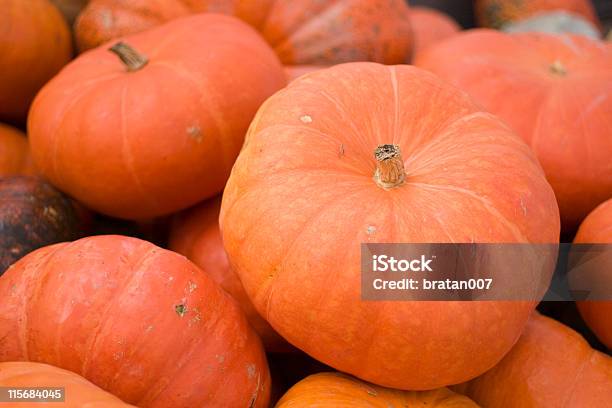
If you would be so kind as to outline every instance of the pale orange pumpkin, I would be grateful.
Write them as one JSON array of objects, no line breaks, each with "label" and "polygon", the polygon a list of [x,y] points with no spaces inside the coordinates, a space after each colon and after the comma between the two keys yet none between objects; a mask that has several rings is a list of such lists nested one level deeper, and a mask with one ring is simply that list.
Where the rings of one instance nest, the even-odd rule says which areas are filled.
[{"label": "pale orange pumpkin", "polygon": [[470,379],[493,367],[515,343],[536,303],[528,301],[471,302],[361,301],[361,242],[559,242],[559,215],[553,193],[529,147],[495,117],[485,112],[465,93],[422,70],[408,66],[385,66],[373,63],[348,63],[311,73],[296,80],[266,101],[254,120],[224,192],[220,219],[223,241],[232,266],[260,314],[290,343],[330,366],[376,384],[396,388],[416,390],[432,389]]},{"label": "pale orange pumpkin", "polygon": [[410,18],[414,33],[414,51],[416,53],[438,42],[454,35],[460,31],[461,27],[449,16],[441,12],[431,8],[425,7],[412,7],[410,11]]},{"label": "pale orange pumpkin", "polygon": [[[55,396],[47,399],[55,406],[63,408],[135,408],[134,406],[124,403],[116,397],[93,384],[82,377],[72,372],[46,364],[31,362],[5,362],[0,364],[0,387],[17,388],[47,388]],[[64,402],[54,402],[54,398],[60,398],[53,391],[60,388],[64,388]],[[18,406],[25,406],[24,402],[14,404]],[[33,403],[33,406],[38,406],[42,403]]]},{"label": "pale orange pumpkin", "polygon": [[465,394],[484,407],[493,408],[547,408],[556,407],[579,408],[607,408],[612,400],[612,358],[591,348],[587,342],[576,332],[560,323],[537,313],[534,313],[519,341],[497,366],[483,375],[466,384],[456,387],[457,391]]},{"label": "pale orange pumpkin", "polygon": [[569,233],[575,230],[583,218],[600,203],[609,198],[612,191],[612,139],[610,135],[612,127],[612,46],[580,35],[556,35],[533,33],[507,34],[491,30],[479,29],[460,34],[429,48],[417,56],[415,64],[432,72],[468,92],[489,111],[503,119],[530,145],[538,158],[556,195],[561,213],[563,229]]}]

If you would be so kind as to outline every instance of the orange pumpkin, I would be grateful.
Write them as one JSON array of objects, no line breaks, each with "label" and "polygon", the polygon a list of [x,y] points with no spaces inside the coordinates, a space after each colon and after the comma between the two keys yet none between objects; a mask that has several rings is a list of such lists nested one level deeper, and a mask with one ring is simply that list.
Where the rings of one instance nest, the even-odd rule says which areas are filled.
[{"label": "orange pumpkin", "polygon": [[609,197],[612,190],[612,139],[610,135],[610,113],[612,109],[612,47],[583,36],[560,36],[532,33],[506,34],[490,30],[475,30],[456,36],[430,48],[416,58],[416,65],[427,69],[467,91],[486,108],[503,119],[530,144],[544,169],[548,179],[554,190],[559,204],[564,230],[571,232],[591,210]]},{"label": "orange pumpkin", "polygon": [[215,12],[234,15],[258,29],[275,50],[284,64],[290,65],[303,64],[325,65],[356,60],[368,60],[391,64],[406,62],[411,53],[412,37],[408,8],[404,0],[345,0],[330,2],[315,0],[289,1],[257,0],[210,0],[186,2],[182,0],[93,0],[78,18],[75,26],[77,43],[81,51],[95,47],[111,39],[143,30],[172,19],[194,13]]},{"label": "orange pumpkin", "polygon": [[[123,402],[111,394],[99,388],[87,380],[72,372],[45,364],[30,362],[5,362],[0,364],[0,387],[17,388],[35,388],[42,387],[51,389],[64,388],[64,394],[65,402],[52,404],[62,408],[127,408],[133,406]],[[15,405],[23,407],[23,403]]]},{"label": "orange pumpkin", "polygon": [[12,266],[0,280],[0,361],[33,361],[42,362],[73,371],[125,401],[140,407],[267,407],[269,402],[270,378],[265,355],[259,339],[234,301],[203,272],[182,256],[137,239],[118,236],[100,236],[46,247],[29,254]]},{"label": "orange pumpkin", "polygon": [[452,36],[462,29],[452,18],[445,14],[434,9],[426,7],[412,7],[410,13],[410,18],[414,33],[414,49],[416,53],[442,40]]},{"label": "orange pumpkin", "polygon": [[538,314],[534,313],[519,341],[500,363],[485,374],[468,383],[457,387],[458,391],[466,394],[483,407],[498,408],[548,408],[552,407],[583,408],[607,408],[612,398],[612,358],[591,348],[587,342],[576,332],[556,321]]},{"label": "orange pumpkin", "polygon": [[275,408],[309,408],[315,406],[319,408],[333,408],[337,407],[360,408],[416,407],[421,406],[431,408],[478,408],[478,405],[468,398],[453,392],[446,388],[442,388],[430,391],[403,391],[386,388],[360,381],[344,374],[330,372],[315,374],[307,377],[296,384],[278,401]]},{"label": "orange pumpkin", "polygon": [[151,218],[180,210],[216,194],[222,190],[250,122],[261,103],[270,95],[285,85],[286,81],[282,67],[274,53],[252,28],[230,16],[204,14],[185,18],[128,38],[109,49],[105,47],[80,56],[49,83],[36,98],[29,119],[29,133],[33,157],[41,173],[59,188],[100,213],[126,219]]},{"label": "orange pumpkin", "polygon": [[535,305],[531,302],[366,302],[361,300],[361,242],[558,242],[559,220],[554,195],[529,148],[500,121],[479,108],[468,95],[422,70],[408,66],[385,66],[373,63],[349,63],[314,72],[297,79],[267,101],[256,115],[224,192],[220,218],[223,241],[232,266],[258,311],[289,342],[329,366],[382,386],[415,390],[432,389],[470,379],[492,367],[514,344]]},{"label": "orange pumpkin", "polygon": [[72,39],[67,25],[59,11],[47,0],[7,0],[2,3],[0,15],[0,25],[3,29],[0,44],[0,120],[21,123],[25,121],[32,100],[41,87],[52,77],[70,60],[72,52]]},{"label": "orange pumpkin", "polygon": [[28,141],[25,134],[17,129],[0,123],[0,177],[19,174],[26,175],[34,174],[34,168],[31,157]]},{"label": "orange pumpkin", "polygon": [[[579,229],[574,240],[575,243],[591,243],[612,244],[612,199],[609,199],[598,207],[586,217]],[[584,302],[577,302],[577,306],[580,313],[587,324],[601,341],[612,351],[612,301],[586,301]],[[609,250],[604,254],[600,254],[602,265],[605,265],[601,272],[605,277],[603,278],[607,283],[607,289],[612,288],[612,255]],[[602,257],[606,257],[607,263],[606,262]]]},{"label": "orange pumpkin", "polygon": [[274,352],[287,351],[290,347],[270,326],[259,314],[246,294],[238,276],[230,267],[223,245],[218,223],[219,211],[221,202],[220,198],[215,198],[184,212],[175,217],[170,233],[169,248],[187,257],[205,272],[237,301],[243,309],[249,321],[260,336],[267,351]]},{"label": "orange pumpkin", "polygon": [[523,0],[519,1],[497,0],[475,0],[475,11],[478,24],[482,27],[500,28],[509,23],[519,21],[532,16],[541,12],[558,10],[562,10],[580,15],[598,26],[600,23],[596,14],[591,0]]}]

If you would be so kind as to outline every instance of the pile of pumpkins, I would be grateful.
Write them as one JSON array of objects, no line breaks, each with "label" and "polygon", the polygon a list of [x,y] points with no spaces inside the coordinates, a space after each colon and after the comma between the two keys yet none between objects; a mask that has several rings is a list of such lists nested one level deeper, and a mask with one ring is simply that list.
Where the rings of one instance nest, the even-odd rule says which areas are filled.
[{"label": "pile of pumpkins", "polygon": [[[571,328],[536,311],[536,301],[361,301],[361,243],[606,243],[612,243],[612,49],[588,0],[475,1],[479,29],[464,31],[451,18],[433,10],[408,6],[404,0],[207,0],[4,0],[0,15],[0,122],[0,264],[0,387],[66,387],[65,406],[142,407],[412,407],[610,407],[612,397],[612,335],[612,301],[578,301],[578,312],[597,338],[590,344]],[[287,382],[271,361],[291,361],[303,352],[318,362],[293,366],[295,381]],[[599,280],[612,288],[612,254]]]}]

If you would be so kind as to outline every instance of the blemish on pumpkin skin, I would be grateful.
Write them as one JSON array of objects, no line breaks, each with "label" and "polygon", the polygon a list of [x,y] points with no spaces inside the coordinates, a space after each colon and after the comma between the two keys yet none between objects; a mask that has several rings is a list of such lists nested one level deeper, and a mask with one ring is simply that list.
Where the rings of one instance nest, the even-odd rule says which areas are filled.
[{"label": "blemish on pumpkin skin", "polygon": [[193,293],[197,288],[197,284],[193,282],[189,281],[188,284],[188,291],[189,293]]},{"label": "blemish on pumpkin skin", "polygon": [[201,143],[203,139],[203,135],[201,129],[198,125],[192,125],[186,129],[189,136],[197,142],[198,144]]},{"label": "blemish on pumpkin skin", "polygon": [[312,117],[308,115],[304,115],[300,117],[300,121],[305,124],[312,123],[313,121]]},{"label": "blemish on pumpkin skin", "polygon": [[257,371],[256,368],[255,364],[250,363],[252,364],[247,364],[247,372],[249,379],[251,379],[255,378],[256,372]]},{"label": "blemish on pumpkin skin", "polygon": [[369,235],[371,235],[375,233],[377,229],[375,228],[377,227],[372,226],[368,226],[366,229],[366,233]]},{"label": "blemish on pumpkin skin", "polygon": [[187,312],[187,306],[184,304],[179,304],[175,306],[175,312],[176,312],[178,316],[183,317]]},{"label": "blemish on pumpkin skin", "polygon": [[341,143],[339,153],[339,157],[343,157],[345,155],[345,151],[343,143],[342,145]]}]

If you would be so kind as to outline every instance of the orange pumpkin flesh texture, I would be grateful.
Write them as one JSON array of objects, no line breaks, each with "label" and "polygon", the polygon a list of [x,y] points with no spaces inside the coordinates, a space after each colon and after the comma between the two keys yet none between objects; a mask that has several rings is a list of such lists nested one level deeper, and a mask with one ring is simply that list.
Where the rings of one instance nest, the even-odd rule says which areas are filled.
[{"label": "orange pumpkin flesh texture", "polygon": [[475,6],[476,20],[481,27],[500,28],[506,24],[522,20],[542,12],[561,10],[577,14],[583,17],[599,27],[600,23],[593,6],[591,0],[493,0],[475,0]]},{"label": "orange pumpkin flesh texture", "polygon": [[311,64],[326,65],[357,60],[370,60],[387,64],[402,63],[408,60],[411,54],[412,38],[408,8],[404,0],[335,0],[331,1],[309,0],[296,1],[276,0],[205,0],[195,1],[173,0],[92,0],[76,22],[76,38],[80,50],[86,50],[97,46],[111,39],[147,29],[169,20],[194,13],[210,12],[234,15],[256,28],[274,49],[284,64],[291,65]]},{"label": "orange pumpkin flesh texture", "polygon": [[34,173],[34,169],[31,157],[28,141],[25,134],[17,129],[0,123],[0,177],[12,175],[30,175]]},{"label": "orange pumpkin flesh texture", "polygon": [[612,46],[581,36],[559,36],[532,33],[506,34],[490,30],[472,30],[435,45],[416,57],[415,65],[429,70],[467,91],[488,110],[503,119],[530,145],[541,163],[558,200],[564,230],[573,231],[589,212],[600,203],[609,198],[612,191],[612,161],[609,156],[612,149],[612,63]]},{"label": "orange pumpkin flesh texture", "polygon": [[452,36],[459,32],[461,28],[452,18],[445,14],[434,9],[423,7],[412,7],[410,11],[410,18],[414,33],[414,51],[416,53],[442,40]]},{"label": "orange pumpkin flesh texture", "polygon": [[169,249],[184,255],[198,266],[205,272],[238,302],[243,309],[250,323],[259,335],[267,351],[272,352],[280,352],[289,350],[290,346],[284,341],[258,313],[244,290],[240,279],[230,267],[223,245],[218,223],[219,211],[221,202],[220,198],[215,198],[175,216],[171,230],[169,240]]},{"label": "orange pumpkin flesh texture", "polygon": [[[593,212],[588,215],[579,228],[574,241],[576,243],[589,243],[612,244],[612,199],[610,199],[597,207]],[[577,303],[578,310],[585,321],[602,343],[612,350],[612,301],[586,301]],[[600,271],[605,274],[607,279],[607,288],[612,288],[612,267],[610,251],[609,250],[604,254],[599,255],[606,270]],[[608,263],[603,263],[603,256],[608,258]]]},{"label": "orange pumpkin flesh texture", "polygon": [[[554,196],[528,146],[510,132],[498,119],[482,111],[467,95],[426,72],[410,66],[387,67],[373,63],[350,63],[314,72],[300,78],[266,101],[254,120],[224,192],[220,220],[225,250],[256,308],[284,338],[313,357],[333,367],[379,385],[410,390],[432,389],[470,379],[492,367],[514,344],[535,304],[529,302],[365,302],[360,300],[360,242],[559,242],[559,218]],[[395,188],[383,189],[373,178],[376,166],[373,150],[383,144],[398,144],[404,157],[405,183]]]},{"label": "orange pumpkin flesh texture", "polygon": [[[80,56],[49,83],[36,98],[29,119],[29,132],[34,160],[42,174],[58,187],[99,212],[120,218],[135,219],[150,218],[170,213],[192,205],[222,190],[250,122],[261,103],[287,82],[282,66],[272,51],[252,28],[233,17],[209,14],[187,17],[125,39],[126,43],[150,61],[131,72],[107,46]],[[128,53],[129,63],[133,65],[142,59]]]},{"label": "orange pumpkin flesh texture", "polygon": [[[121,402],[118,398],[96,386],[87,380],[72,372],[45,364],[30,362],[5,362],[0,364],[0,387],[19,388],[34,388],[41,387],[53,389],[62,387],[64,390],[65,402],[51,404],[63,408],[128,408],[134,406]],[[24,406],[24,403],[20,403],[15,406]],[[42,403],[36,403],[31,406],[38,406]]]},{"label": "orange pumpkin flesh texture", "polygon": [[378,386],[361,381],[340,373],[329,372],[311,375],[294,385],[276,404],[276,408],[308,408],[312,407],[325,408],[378,408],[401,407],[452,408],[478,408],[478,405],[466,397],[455,393],[446,388],[442,388],[430,391],[404,391],[391,389]]},{"label": "orange pumpkin flesh texture", "polygon": [[267,407],[269,402],[270,378],[265,355],[259,339],[235,302],[202,271],[182,256],[137,239],[118,236],[100,236],[46,247],[29,254],[8,269],[0,281],[0,361],[38,361],[73,371],[125,401],[141,407]]},{"label": "orange pumpkin flesh texture", "polygon": [[591,348],[587,342],[576,332],[556,321],[538,314],[534,313],[519,341],[499,364],[485,374],[466,384],[456,387],[457,391],[466,394],[483,407],[494,408],[550,408],[554,407],[577,408],[607,408],[612,400],[612,358]]},{"label": "orange pumpkin flesh texture", "polygon": [[2,4],[2,11],[0,15],[0,25],[2,32],[0,39],[0,122],[24,123],[30,105],[38,90],[70,60],[72,52],[72,38],[68,27],[59,11],[47,0],[4,0]]}]

